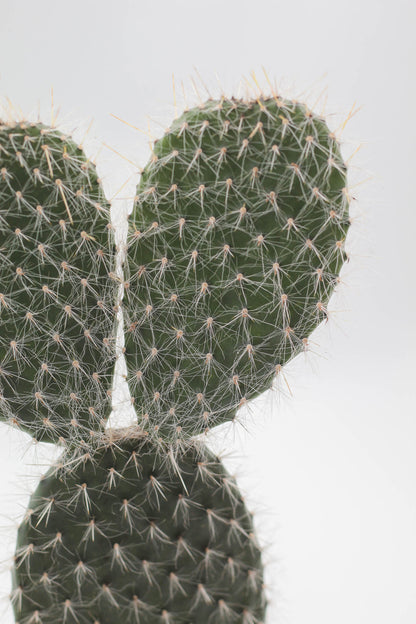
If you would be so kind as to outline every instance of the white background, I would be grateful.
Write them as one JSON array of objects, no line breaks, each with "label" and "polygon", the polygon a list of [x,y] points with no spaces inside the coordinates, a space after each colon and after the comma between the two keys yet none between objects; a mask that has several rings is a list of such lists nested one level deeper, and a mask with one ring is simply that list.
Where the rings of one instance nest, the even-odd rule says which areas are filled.
[{"label": "white background", "polygon": [[[81,126],[77,138],[94,118],[95,123],[85,144],[91,157],[101,139],[141,167],[149,156],[148,137],[109,116],[111,112],[146,130],[148,114],[153,135],[168,125],[174,113],[171,76],[174,72],[179,107],[182,80],[191,103],[197,103],[189,77],[193,75],[202,98],[206,95],[193,66],[216,96],[221,92],[215,72],[226,94],[237,93],[243,75],[252,85],[251,70],[266,87],[262,65],[284,93],[305,97],[321,111],[325,102],[330,126],[335,127],[356,101],[361,110],[347,125],[342,135],[346,157],[361,143],[363,147],[351,161],[351,187],[356,198],[354,232],[350,240],[351,261],[343,274],[343,285],[329,323],[312,337],[314,353],[293,363],[285,373],[293,396],[288,395],[286,384],[254,406],[248,420],[248,434],[242,427],[221,431],[221,445],[231,456],[225,460],[237,474],[250,506],[256,510],[256,524],[269,564],[267,578],[271,596],[268,623],[301,624],[413,624],[416,620],[416,553],[415,284],[415,57],[415,14],[411,0],[288,1],[199,0],[129,1],[0,0],[0,94],[28,115],[40,109],[44,122],[50,120],[50,89],[54,88],[54,110],[62,108],[58,119],[67,127]],[[5,624],[14,622],[6,598],[9,588],[7,558],[13,551],[16,528],[36,479],[52,456],[48,449],[30,446],[26,437],[0,425],[0,454],[1,518],[0,560],[5,562],[5,572],[0,576]],[[110,196],[138,169],[104,147],[96,160]],[[134,193],[135,175],[120,194],[126,197]],[[128,201],[117,201],[114,212],[120,216]]]}]

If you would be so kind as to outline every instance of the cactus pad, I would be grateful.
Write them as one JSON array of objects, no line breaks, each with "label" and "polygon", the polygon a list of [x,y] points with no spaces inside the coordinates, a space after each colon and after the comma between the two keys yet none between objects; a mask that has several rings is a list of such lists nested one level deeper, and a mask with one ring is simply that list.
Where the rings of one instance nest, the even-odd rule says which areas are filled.
[{"label": "cactus pad", "polygon": [[131,219],[124,307],[126,330],[125,348],[130,384],[142,428],[170,438],[180,432],[193,435],[233,418],[238,407],[268,388],[283,365],[307,347],[309,334],[327,317],[327,305],[346,257],[344,243],[349,225],[346,169],[337,140],[324,121],[299,103],[272,97],[249,102],[235,99],[211,100],[182,114],[155,144],[153,154],[141,177]]},{"label": "cactus pad", "polygon": [[251,519],[235,483],[218,459],[204,447],[193,445],[173,456],[172,447],[156,446],[150,440],[129,431],[125,439],[121,433],[93,452],[66,454],[60,463],[49,470],[32,496],[25,518],[19,529],[14,569],[13,603],[18,624],[128,624],[259,624],[264,621],[265,605],[262,574],[261,554],[254,537]]},{"label": "cactus pad", "polygon": [[72,441],[99,428],[108,411],[114,361],[114,283],[108,278],[112,264],[112,232],[108,223],[109,206],[104,197],[94,166],[72,140],[54,129],[38,124],[24,123],[9,125],[0,123],[0,418],[21,427],[39,440],[54,441],[72,436]]}]

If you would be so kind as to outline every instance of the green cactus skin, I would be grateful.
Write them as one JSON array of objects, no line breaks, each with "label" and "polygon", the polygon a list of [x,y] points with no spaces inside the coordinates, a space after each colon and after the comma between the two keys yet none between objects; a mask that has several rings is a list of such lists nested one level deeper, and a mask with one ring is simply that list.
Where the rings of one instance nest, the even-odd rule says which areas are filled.
[{"label": "green cactus skin", "polygon": [[124,310],[126,328],[125,349],[131,393],[136,403],[140,426],[172,439],[179,434],[194,435],[234,417],[237,408],[269,387],[281,366],[307,347],[309,334],[327,317],[327,305],[346,257],[344,243],[349,225],[346,169],[337,140],[324,121],[299,103],[272,97],[249,102],[235,99],[211,100],[202,106],[186,111],[154,146],[154,152],[140,179],[130,226]]},{"label": "green cactus skin", "polygon": [[14,584],[12,599],[18,624],[246,624],[262,624],[267,606],[264,595],[261,553],[254,536],[251,517],[233,479],[218,459],[201,444],[191,444],[174,456],[171,448],[129,430],[125,436],[122,430],[109,439],[105,446],[86,453],[66,454],[60,463],[49,470],[32,496],[25,518],[19,529],[13,576]]},{"label": "green cactus skin", "polygon": [[114,359],[115,282],[110,279],[113,253],[111,228],[109,224],[109,205],[105,199],[94,166],[72,140],[54,129],[35,123],[4,124],[0,123],[0,418],[21,428],[39,440],[54,442],[71,437],[72,442],[99,429],[110,408],[110,392]]}]

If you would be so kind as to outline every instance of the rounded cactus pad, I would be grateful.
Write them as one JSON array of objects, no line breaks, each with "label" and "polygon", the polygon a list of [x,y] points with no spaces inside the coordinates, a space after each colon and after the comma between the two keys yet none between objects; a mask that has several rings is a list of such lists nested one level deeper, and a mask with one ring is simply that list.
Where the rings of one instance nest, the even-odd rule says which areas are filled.
[{"label": "rounded cactus pad", "polygon": [[190,446],[174,456],[170,448],[133,435],[123,439],[121,432],[104,446],[84,454],[67,455],[47,473],[32,496],[25,518],[19,529],[13,576],[14,584],[12,598],[18,623],[64,624],[259,624],[264,621],[265,606],[261,554],[253,533],[252,521],[234,481],[217,457],[201,446]]},{"label": "rounded cactus pad", "polygon": [[109,206],[105,199],[93,164],[73,141],[56,130],[37,123],[4,124],[0,123],[0,418],[21,427],[39,440],[53,441],[73,435],[73,440],[99,428],[109,408],[108,390],[111,386],[114,360],[113,327],[114,323],[115,283],[109,279],[112,263],[112,233],[109,224]]},{"label": "rounded cactus pad", "polygon": [[179,431],[194,435],[234,417],[237,408],[271,386],[274,377],[285,363],[307,347],[309,334],[327,317],[327,305],[346,257],[344,244],[349,224],[346,170],[335,135],[328,128],[324,120],[299,103],[272,97],[249,102],[235,99],[211,100],[182,114],[155,144],[152,157],[142,174],[131,218],[124,309],[126,328],[125,348],[131,392],[135,400],[140,424],[149,431],[158,430],[161,435],[174,436]]}]

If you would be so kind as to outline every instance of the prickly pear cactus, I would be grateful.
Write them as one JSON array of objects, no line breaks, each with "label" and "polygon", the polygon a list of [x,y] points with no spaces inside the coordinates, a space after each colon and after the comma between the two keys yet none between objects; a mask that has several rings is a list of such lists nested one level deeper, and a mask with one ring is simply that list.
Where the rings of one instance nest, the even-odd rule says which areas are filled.
[{"label": "prickly pear cactus", "polygon": [[235,483],[218,458],[201,445],[192,444],[176,458],[169,447],[156,444],[134,430],[118,434],[93,452],[68,454],[46,474],[31,498],[28,511],[19,529],[14,571],[13,603],[17,620],[23,624],[89,623],[114,624],[121,622],[148,624],[259,624],[264,621],[265,606],[261,554],[253,533],[252,521]]},{"label": "prickly pear cactus", "polygon": [[195,436],[234,418],[238,407],[268,388],[285,363],[307,348],[309,335],[327,316],[327,305],[347,256],[343,247],[349,226],[346,171],[337,140],[324,121],[301,104],[276,97],[247,101],[223,98],[186,111],[155,145],[152,157],[141,177],[130,225],[124,280],[125,353],[129,385],[138,416],[138,425],[125,430],[103,432],[108,411],[117,330],[115,323],[117,280],[114,273],[112,232],[108,222],[108,208],[94,167],[72,140],[41,124],[0,124],[0,418],[23,428],[39,440],[67,442],[65,452],[38,485],[20,528],[14,564],[12,600],[18,624],[263,624],[266,610],[261,552],[254,536],[252,520],[234,481],[219,460]]},{"label": "prickly pear cactus", "polygon": [[238,407],[268,388],[283,365],[308,346],[308,336],[327,316],[327,305],[346,257],[344,244],[349,224],[345,167],[336,138],[329,130],[324,120],[299,103],[273,97],[249,101],[231,99],[213,100],[185,112],[155,144],[151,159],[141,176],[130,226],[124,305],[126,329],[125,349],[130,385],[142,428],[163,436],[194,435],[234,417]]},{"label": "prickly pear cactus", "polygon": [[0,123],[0,418],[21,428],[39,440],[54,442],[88,436],[91,431],[99,430],[109,410],[114,354],[115,282],[110,279],[113,251],[111,227],[109,223],[109,205],[105,198],[93,164],[73,141],[56,130],[37,123],[4,124]]}]

